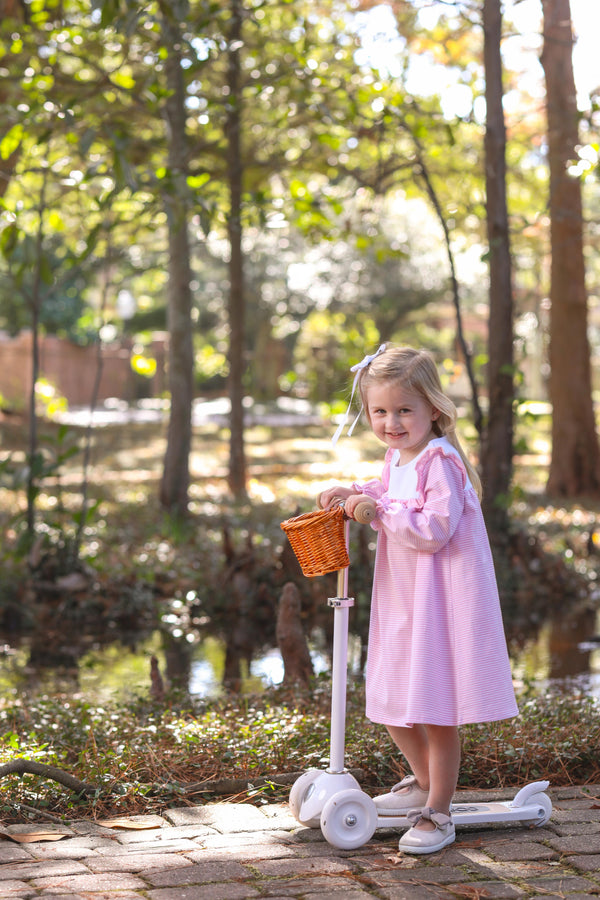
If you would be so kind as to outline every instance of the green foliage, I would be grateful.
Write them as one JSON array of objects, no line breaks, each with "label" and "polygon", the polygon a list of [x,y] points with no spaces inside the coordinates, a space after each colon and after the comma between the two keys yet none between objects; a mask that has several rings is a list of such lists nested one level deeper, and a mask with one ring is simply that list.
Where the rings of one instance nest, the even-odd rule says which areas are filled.
[{"label": "green foliage", "polygon": [[38,537],[43,535],[43,542],[60,550],[60,554],[65,557],[61,569],[67,572],[73,563],[73,553],[72,540],[79,527],[90,522],[97,508],[97,503],[89,503],[85,509],[67,509],[63,504],[61,494],[61,476],[70,462],[81,453],[76,433],[66,425],[60,425],[55,429],[45,428],[33,455],[24,460],[21,453],[9,453],[0,463],[0,484],[16,492],[26,491],[30,508],[41,507],[44,519],[32,533],[28,529],[27,515],[24,509],[18,511],[11,519],[11,528],[17,537],[15,549],[18,556],[26,555]]},{"label": "green foliage", "polygon": [[[50,420],[54,418],[58,413],[64,412],[68,409],[68,404],[65,397],[61,396],[54,386],[46,378],[40,377],[36,380],[35,389],[35,396],[36,410],[37,414]],[[59,432],[59,438],[62,440],[69,430],[63,427]]]},{"label": "green foliage", "polygon": [[[166,328],[167,318],[167,311],[164,303],[155,303],[142,299],[145,308],[139,308],[140,299],[138,297],[138,307],[132,317],[123,323],[123,330],[125,334],[130,334],[134,335],[145,334],[151,335],[152,332],[164,332]],[[142,285],[142,278],[138,284]]]},{"label": "green foliage", "polygon": [[145,378],[153,378],[156,373],[157,367],[156,360],[150,356],[144,353],[136,353],[131,356],[131,366],[135,373]]},{"label": "green foliage", "polygon": [[460,782],[465,785],[477,784],[485,772],[488,779],[503,784],[516,784],[548,778],[554,784],[562,783],[564,779],[573,784],[596,780],[600,767],[593,747],[600,739],[600,710],[597,702],[591,697],[571,697],[551,692],[543,696],[524,697],[520,703],[520,716],[516,721],[494,723],[486,726],[468,726],[463,733],[463,764]]},{"label": "green foliage", "polygon": [[[309,691],[288,692],[276,688],[259,697],[197,704],[173,694],[164,706],[140,697],[128,703],[95,705],[75,697],[33,697],[26,702],[6,696],[0,709],[0,763],[19,756],[60,767],[98,788],[95,798],[73,799],[62,787],[36,776],[1,779],[0,800],[8,811],[20,802],[48,809],[65,816],[111,813],[158,812],[182,800],[184,783],[206,783],[203,797],[211,797],[211,783],[223,779],[243,779],[249,786],[242,794],[261,803],[268,799],[263,792],[257,795],[251,783],[261,776],[273,781],[268,795],[282,801],[288,791],[275,788],[278,774],[326,767],[330,723],[330,685],[328,679],[318,679]],[[463,754],[460,787],[476,788],[515,787],[546,777],[554,785],[597,781],[600,774],[597,753],[600,736],[600,708],[592,699],[553,696],[522,699],[520,717],[515,721],[464,727],[462,731]],[[404,773],[403,763],[382,729],[365,720],[363,687],[355,683],[348,695],[346,765],[366,771],[365,789],[376,792]]]},{"label": "green foliage", "polygon": [[324,310],[310,313],[304,321],[295,349],[295,391],[315,402],[331,402],[336,394],[342,389],[347,393],[349,380],[348,373],[350,366],[357,362],[379,342],[379,334],[373,320],[363,314],[354,315]]},{"label": "green foliage", "polygon": [[210,391],[212,387],[224,389],[226,381],[228,368],[226,356],[221,350],[209,343],[204,343],[196,350],[195,357],[195,376],[198,389],[205,392]]},{"label": "green foliage", "polygon": [[[8,125],[0,149],[5,158],[17,154],[15,178],[10,181],[6,199],[13,211],[24,196],[39,196],[39,170],[45,157],[48,217],[41,265],[46,281],[40,311],[44,328],[82,339],[94,318],[85,305],[98,306],[99,287],[108,272],[117,284],[127,283],[145,315],[163,307],[166,242],[164,200],[180,188],[168,158],[163,121],[166,99],[167,25],[180,28],[184,79],[188,107],[189,171],[184,189],[194,217],[190,227],[198,271],[196,294],[199,323],[211,319],[209,344],[222,339],[226,303],[222,292],[213,301],[213,272],[201,265],[206,235],[219,241],[226,235],[228,192],[226,163],[228,9],[217,3],[170,4],[167,23],[164,6],[97,0],[90,13],[78,3],[66,4],[59,21],[51,17],[10,28],[12,80],[3,107]],[[343,241],[363,263],[363,273],[354,290],[337,290],[331,301],[332,309],[362,308],[384,336],[397,329],[407,311],[431,298],[431,287],[423,289],[419,264],[411,268],[412,248],[387,229],[375,196],[398,187],[415,197],[415,136],[424,139],[441,166],[448,143],[449,123],[441,121],[437,102],[411,103],[402,85],[357,62],[358,39],[344,3],[328,3],[321,12],[305,1],[258,3],[244,22],[244,46],[240,50],[242,73],[244,198],[243,227],[252,244],[268,225],[286,225],[285,240],[296,239],[295,260],[301,258],[309,241],[324,239],[334,247]],[[293,291],[283,288],[266,311],[272,280],[268,270],[250,296],[246,347],[255,347],[258,327],[272,320],[273,338],[287,316],[296,329],[287,329],[287,345],[293,346],[298,321],[316,302],[304,297],[304,314]],[[452,127],[452,166],[457,163],[456,190],[447,172],[435,171],[443,197],[457,201],[473,171],[472,160],[463,151],[468,128]],[[28,321],[22,293],[7,291],[6,318],[20,328]],[[250,390],[265,391],[256,367],[249,368]],[[131,324],[133,331],[165,326],[159,319]],[[111,284],[102,314],[114,321]],[[270,252],[270,263],[280,254],[283,241]],[[19,261],[14,258],[12,278],[20,278]],[[33,219],[22,228],[33,236]]]},{"label": "green foliage", "polygon": [[[10,325],[10,332],[14,334],[31,325],[32,304],[39,303],[39,321],[48,333],[72,337],[80,334],[79,322],[84,306],[82,295],[85,283],[82,271],[73,265],[73,261],[67,259],[58,235],[52,234],[46,245],[40,248],[36,236],[27,232],[13,223],[0,230],[0,249],[6,263],[5,271],[0,271],[0,282],[1,292],[0,313]],[[35,280],[39,266],[39,282]]]}]

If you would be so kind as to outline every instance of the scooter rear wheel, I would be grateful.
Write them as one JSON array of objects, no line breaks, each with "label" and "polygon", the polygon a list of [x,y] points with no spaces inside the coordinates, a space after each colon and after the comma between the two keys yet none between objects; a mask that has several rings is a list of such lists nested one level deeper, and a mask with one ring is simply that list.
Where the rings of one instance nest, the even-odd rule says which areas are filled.
[{"label": "scooter rear wheel", "polygon": [[537,827],[541,827],[549,821],[552,813],[552,802],[546,793],[539,793],[531,796],[528,801],[528,806],[533,806],[538,805],[540,809],[540,814],[538,818],[534,820],[524,821],[523,824],[535,825]]}]

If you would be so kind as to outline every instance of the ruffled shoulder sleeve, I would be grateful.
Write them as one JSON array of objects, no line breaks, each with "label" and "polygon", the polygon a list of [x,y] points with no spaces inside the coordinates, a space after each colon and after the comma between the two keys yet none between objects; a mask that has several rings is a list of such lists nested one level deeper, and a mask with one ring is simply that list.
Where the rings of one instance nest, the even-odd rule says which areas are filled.
[{"label": "ruffled shoulder sleeve", "polygon": [[467,482],[466,470],[459,456],[448,447],[438,445],[427,448],[416,463],[417,481],[416,495],[408,500],[396,500],[383,496],[377,504],[378,517],[370,524],[376,530],[384,529],[391,540],[397,541],[406,547],[427,552],[436,552],[451,539],[465,508],[465,489]]},{"label": "ruffled shoulder sleeve", "polygon": [[445,441],[444,444],[438,444],[428,447],[416,463],[415,470],[417,474],[417,493],[422,503],[424,499],[424,493],[431,469],[437,465],[445,466],[447,462],[458,471],[463,490],[467,487],[467,474],[464,464],[458,454]]}]

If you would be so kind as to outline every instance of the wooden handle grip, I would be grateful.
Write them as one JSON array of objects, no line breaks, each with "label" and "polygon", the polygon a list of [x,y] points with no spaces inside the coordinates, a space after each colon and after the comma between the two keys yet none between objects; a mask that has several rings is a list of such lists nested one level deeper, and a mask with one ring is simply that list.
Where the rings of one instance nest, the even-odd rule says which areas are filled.
[{"label": "wooden handle grip", "polygon": [[374,502],[368,498],[359,502],[354,509],[353,518],[358,522],[362,524],[369,524],[376,516],[376,506]]}]

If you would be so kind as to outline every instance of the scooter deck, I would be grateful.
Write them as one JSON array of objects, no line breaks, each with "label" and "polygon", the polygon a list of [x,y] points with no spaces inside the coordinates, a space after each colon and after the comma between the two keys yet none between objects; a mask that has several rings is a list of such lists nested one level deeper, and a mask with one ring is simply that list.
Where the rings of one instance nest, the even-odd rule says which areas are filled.
[{"label": "scooter deck", "polygon": [[[545,812],[544,808],[534,802],[521,806],[513,806],[512,801],[493,801],[485,803],[464,803],[452,804],[451,811],[453,821],[456,827],[472,824],[479,824],[521,822],[534,822],[544,818]],[[378,815],[378,827],[410,827],[410,822],[406,816],[388,816]]]}]

